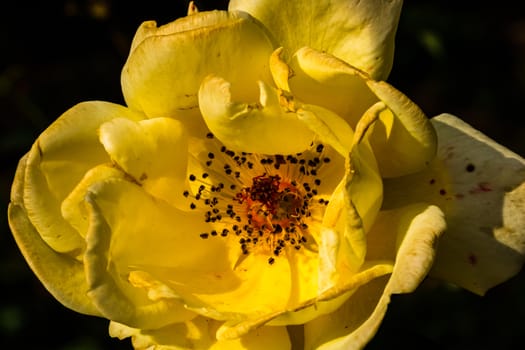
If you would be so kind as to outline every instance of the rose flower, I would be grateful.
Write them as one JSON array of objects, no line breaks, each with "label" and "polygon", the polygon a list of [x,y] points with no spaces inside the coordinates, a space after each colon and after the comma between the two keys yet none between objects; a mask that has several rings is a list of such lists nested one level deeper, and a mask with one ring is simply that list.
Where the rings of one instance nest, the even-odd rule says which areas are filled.
[{"label": "rose flower", "polygon": [[524,248],[524,160],[452,116],[443,115],[430,119],[408,98],[385,81],[392,66],[394,37],[401,6],[401,1],[238,1],[231,1],[229,11],[200,12],[191,3],[187,16],[158,28],[155,22],[144,22],[138,30],[122,73],[122,87],[127,107],[97,100],[74,105],[43,132],[20,162],[15,177],[9,211],[10,226],[23,255],[44,285],[62,304],[78,312],[108,318],[112,337],[132,337],[135,349],[360,349],[373,337],[385,313],[392,294],[412,292],[429,273],[480,294],[515,274],[522,267]]}]

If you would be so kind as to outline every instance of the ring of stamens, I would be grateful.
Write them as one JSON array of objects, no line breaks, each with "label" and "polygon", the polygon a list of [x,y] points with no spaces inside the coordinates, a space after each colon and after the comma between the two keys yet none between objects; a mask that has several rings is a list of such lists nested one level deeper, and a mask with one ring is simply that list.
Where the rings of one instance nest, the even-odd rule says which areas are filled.
[{"label": "ring of stamens", "polygon": [[[232,151],[223,146],[209,144],[209,149],[219,148],[220,152],[209,152],[205,155],[201,155],[197,161],[207,169],[201,174],[189,174],[188,178],[190,187],[182,193],[190,201],[189,206],[190,210],[202,210],[204,222],[211,223],[212,231],[199,233],[202,239],[213,237],[235,237],[243,256],[251,253],[269,255],[268,264],[273,264],[280,255],[298,251],[303,247],[315,250],[316,243],[311,231],[311,225],[319,222],[328,200],[319,195],[317,189],[321,182],[318,173],[331,159],[325,156],[323,144],[316,144],[307,152],[291,155],[275,155],[271,156]],[[217,142],[210,132],[206,137],[211,142]]]}]

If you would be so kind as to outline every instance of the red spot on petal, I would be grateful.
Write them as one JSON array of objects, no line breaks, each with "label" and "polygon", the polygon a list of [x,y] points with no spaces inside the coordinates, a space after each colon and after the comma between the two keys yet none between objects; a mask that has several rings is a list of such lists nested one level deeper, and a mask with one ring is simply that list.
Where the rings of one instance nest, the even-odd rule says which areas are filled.
[{"label": "red spot on petal", "polygon": [[476,187],[470,190],[469,191],[470,194],[478,194],[482,193],[491,192],[492,190],[489,183],[485,182],[479,182]]},{"label": "red spot on petal", "polygon": [[468,260],[469,264],[473,265],[473,266],[477,264],[478,260],[477,256],[473,254],[471,254],[468,256]]}]

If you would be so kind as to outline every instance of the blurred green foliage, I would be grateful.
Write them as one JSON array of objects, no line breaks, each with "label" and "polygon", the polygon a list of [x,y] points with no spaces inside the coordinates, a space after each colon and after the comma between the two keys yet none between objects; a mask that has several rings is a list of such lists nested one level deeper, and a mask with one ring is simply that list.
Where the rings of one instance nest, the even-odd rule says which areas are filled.
[{"label": "blurred green foliage", "polygon": [[[32,1],[3,3],[0,20],[0,160],[0,210],[6,214],[11,182],[18,159],[27,151],[38,134],[63,112],[78,102],[97,99],[123,103],[119,82],[119,75],[135,30],[143,20],[155,19],[160,25],[185,14],[186,1],[129,2],[106,0],[64,0],[60,1]],[[431,116],[444,112],[453,113],[518,153],[525,156],[525,121],[520,107],[525,95],[525,15],[519,2],[502,2],[497,5],[475,1],[406,1],[399,26],[395,62],[389,81],[415,101]],[[414,294],[395,296],[385,320],[368,349],[415,348],[428,349],[515,349],[525,341],[525,274],[521,273],[509,282],[493,289],[484,298],[428,279]],[[107,321],[74,313],[63,307],[50,296],[28,268],[11,236],[5,214],[0,219],[0,286],[3,296],[0,302],[0,348],[31,348],[68,350],[131,349],[129,342],[112,339],[107,334]],[[225,8],[227,1],[196,1],[201,9]]]}]

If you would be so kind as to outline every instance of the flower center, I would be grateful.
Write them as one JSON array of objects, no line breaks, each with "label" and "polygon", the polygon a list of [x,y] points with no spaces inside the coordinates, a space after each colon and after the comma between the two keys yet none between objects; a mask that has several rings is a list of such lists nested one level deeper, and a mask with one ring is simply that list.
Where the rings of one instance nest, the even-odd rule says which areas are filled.
[{"label": "flower center", "polygon": [[254,177],[252,181],[252,186],[243,188],[241,192],[237,193],[236,197],[240,204],[245,203],[249,221],[255,228],[262,229],[271,228],[273,232],[278,233],[282,231],[283,226],[287,227],[291,225],[291,221],[295,221],[300,215],[300,206],[307,206],[295,184],[283,181],[279,175],[270,175],[264,174],[259,176]]},{"label": "flower center", "polygon": [[200,210],[203,214],[203,220],[210,225],[210,232],[200,232],[201,239],[208,239],[219,236],[234,240],[240,247],[240,255],[255,254],[269,255],[268,262],[271,266],[278,257],[291,254],[302,249],[317,250],[316,237],[317,231],[316,226],[320,224],[328,201],[319,191],[321,184],[320,172],[331,160],[325,153],[325,147],[321,144],[312,145],[311,149],[302,153],[293,155],[265,155],[234,152],[221,145],[208,133],[205,149],[209,150],[218,149],[218,152],[199,153],[196,165],[205,169],[200,176],[196,174],[189,174],[189,189],[184,191],[183,195],[190,200],[189,206],[191,210]]}]

